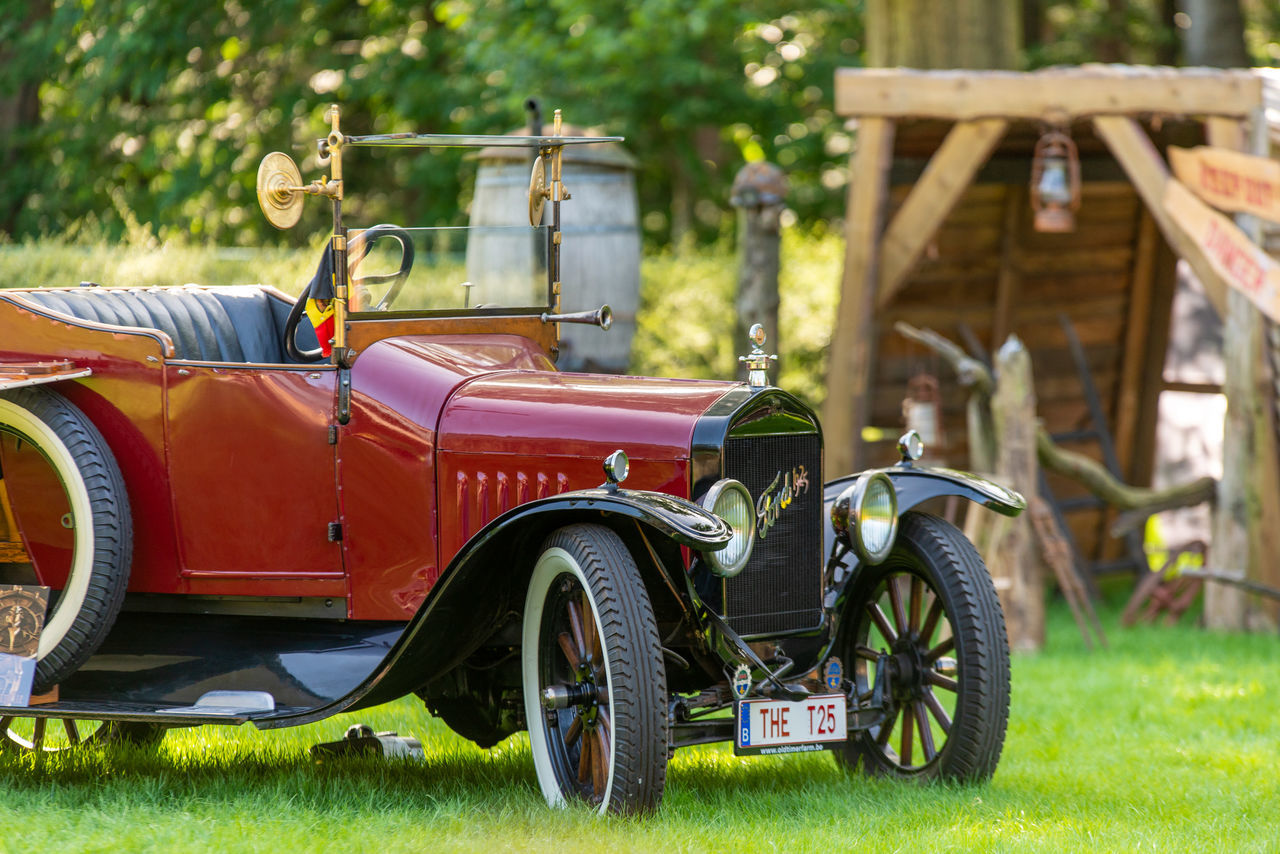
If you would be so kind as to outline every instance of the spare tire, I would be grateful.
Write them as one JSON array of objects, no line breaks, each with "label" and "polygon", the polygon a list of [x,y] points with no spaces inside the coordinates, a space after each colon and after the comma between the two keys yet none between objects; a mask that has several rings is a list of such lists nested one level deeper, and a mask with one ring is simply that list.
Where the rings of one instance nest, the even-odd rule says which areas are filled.
[{"label": "spare tire", "polygon": [[[49,530],[53,520],[70,531],[70,557],[62,587],[54,592],[39,643],[33,692],[44,693],[70,675],[99,648],[117,618],[128,585],[133,543],[130,507],[120,468],[100,432],[76,406],[52,389],[36,386],[0,392],[0,441],[8,460],[0,459],[12,471],[34,471],[47,485],[60,484],[64,496],[49,506],[57,488],[37,488],[25,495],[19,490],[7,490],[19,528],[39,525]],[[36,469],[40,462],[31,452],[36,451],[51,472]],[[42,579],[49,579],[50,572],[41,572]]]}]

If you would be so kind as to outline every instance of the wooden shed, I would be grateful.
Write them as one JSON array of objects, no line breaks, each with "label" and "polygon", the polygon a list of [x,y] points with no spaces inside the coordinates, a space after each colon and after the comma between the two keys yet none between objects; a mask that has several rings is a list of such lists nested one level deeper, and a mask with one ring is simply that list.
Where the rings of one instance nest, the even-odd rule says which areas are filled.
[{"label": "wooden shed", "polygon": [[[1186,259],[1222,317],[1226,315],[1228,289],[1200,247],[1173,222],[1162,201],[1171,178],[1163,154],[1168,145],[1246,148],[1245,120],[1261,115],[1262,85],[1251,71],[1090,66],[1028,73],[844,68],[836,74],[836,113],[857,123],[857,147],[850,160],[846,254],[839,314],[833,338],[825,413],[828,473],[889,462],[894,452],[881,441],[861,441],[866,427],[899,427],[909,381],[920,372],[937,374],[941,381],[945,463],[968,466],[963,391],[930,351],[893,331],[898,320],[992,352],[1012,333],[1020,337],[1032,355],[1039,414],[1050,432],[1067,437],[1066,446],[1101,459],[1102,447],[1093,435],[1087,387],[1092,383],[1123,479],[1139,485],[1151,482],[1158,397],[1166,387],[1163,376],[1178,258]],[[1082,183],[1074,231],[1044,234],[1034,228],[1030,192],[1033,154],[1038,139],[1050,129],[1068,133],[1078,149]],[[1118,556],[1120,545],[1107,536],[1103,510],[1081,509],[1066,518],[1083,556],[1091,561]],[[1063,318],[1081,343],[1088,377],[1079,373]],[[1076,484],[1050,480],[1055,495],[1068,500],[1083,493]]]}]

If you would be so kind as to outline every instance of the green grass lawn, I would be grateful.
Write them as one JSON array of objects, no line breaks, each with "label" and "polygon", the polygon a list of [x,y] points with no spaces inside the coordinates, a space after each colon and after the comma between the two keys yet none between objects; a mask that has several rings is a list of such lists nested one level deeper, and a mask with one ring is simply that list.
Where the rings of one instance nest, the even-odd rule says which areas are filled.
[{"label": "green grass lawn", "polygon": [[[484,751],[452,734],[411,700],[297,729],[265,733],[247,727],[174,730],[154,756],[119,750],[35,763],[0,756],[0,850],[27,853],[37,846],[49,851],[311,851],[538,850],[841,851],[860,844],[873,851],[1002,850],[1238,851],[1280,847],[1280,730],[1273,711],[1280,693],[1280,638],[1210,634],[1190,627],[1122,629],[1104,615],[1113,645],[1109,651],[1086,653],[1063,607],[1052,610],[1048,650],[1014,660],[1012,710],[1003,760],[991,784],[968,787],[920,787],[843,776],[828,756],[739,759],[721,745],[680,751],[672,761],[664,807],[646,819],[600,819],[581,810],[548,811],[539,795],[523,734]],[[422,738],[427,755],[424,763],[384,763],[372,760],[311,762],[307,747],[338,736],[356,720]]]}]

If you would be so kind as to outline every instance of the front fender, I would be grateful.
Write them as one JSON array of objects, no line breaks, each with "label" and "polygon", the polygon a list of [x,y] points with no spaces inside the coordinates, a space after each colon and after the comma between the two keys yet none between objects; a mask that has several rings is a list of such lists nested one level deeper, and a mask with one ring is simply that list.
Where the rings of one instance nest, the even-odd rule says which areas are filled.
[{"label": "front fender", "polygon": [[[895,487],[899,515],[930,499],[945,496],[960,496],[1006,516],[1016,516],[1026,509],[1026,501],[1022,495],[984,478],[963,471],[937,467],[897,465],[838,478],[824,484],[824,507],[829,517],[832,505],[842,492],[860,477],[877,471],[886,473]],[[829,523],[825,528],[825,551],[830,555],[834,540],[834,531]]]},{"label": "front fender", "polygon": [[523,504],[498,517],[479,531],[453,558],[385,659],[351,693],[322,707],[255,720],[257,727],[266,728],[304,724],[343,712],[387,702],[412,692],[460,663],[522,609],[528,578],[541,543],[552,530],[574,522],[593,521],[609,524],[618,517],[635,520],[660,538],[701,551],[722,549],[732,537],[731,529],[719,518],[692,502],[661,493],[604,487],[565,493]]},{"label": "front fender", "polygon": [[864,474],[883,472],[889,477],[895,488],[900,514],[932,498],[943,496],[960,496],[1007,516],[1016,516],[1026,509],[1026,502],[1022,495],[987,479],[965,472],[948,468],[913,466],[893,466],[838,478],[824,484],[824,505],[828,510],[840,493]]}]

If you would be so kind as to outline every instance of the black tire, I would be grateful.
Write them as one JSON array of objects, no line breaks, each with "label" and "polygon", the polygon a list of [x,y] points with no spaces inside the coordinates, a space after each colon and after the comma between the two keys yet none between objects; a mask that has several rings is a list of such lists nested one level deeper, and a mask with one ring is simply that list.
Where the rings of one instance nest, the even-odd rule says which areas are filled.
[{"label": "black tire", "polygon": [[990,576],[974,548],[956,527],[934,516],[913,512],[903,515],[894,549],[883,564],[859,568],[844,606],[837,652],[850,668],[859,696],[869,696],[875,685],[876,664],[882,653],[892,654],[886,662],[887,688],[895,699],[895,710],[884,724],[853,735],[835,758],[850,769],[859,767],[869,775],[928,781],[939,779],[968,782],[990,779],[999,761],[1007,725],[1010,689],[1008,644],[1003,616]]},{"label": "black tire", "polygon": [[[666,776],[668,733],[666,674],[652,606],[632,556],[616,533],[600,525],[580,524],[558,529],[545,542],[531,578],[526,599],[522,645],[522,663],[526,716],[536,772],[543,795],[553,807],[570,802],[586,803],[602,813],[631,814],[652,811],[660,803]],[[544,709],[543,696],[548,689],[563,691],[575,698],[559,708]]]},{"label": "black tire", "polygon": [[162,742],[166,729],[160,725],[141,722],[111,721],[81,721],[69,719],[16,718],[7,716],[0,719],[0,751],[11,753],[31,753],[48,754],[77,749],[110,747],[126,745],[141,749],[154,749]]},{"label": "black tire", "polygon": [[[41,636],[33,692],[44,693],[70,675],[99,648],[117,617],[128,584],[133,542],[130,506],[120,469],[99,431],[79,409],[51,388],[29,387],[0,393],[0,434],[21,441],[24,453],[34,448],[45,460],[63,485],[74,544],[66,584],[57,594],[47,616]],[[32,508],[22,508],[22,513],[41,512]],[[62,507],[48,511],[62,516]]]}]

